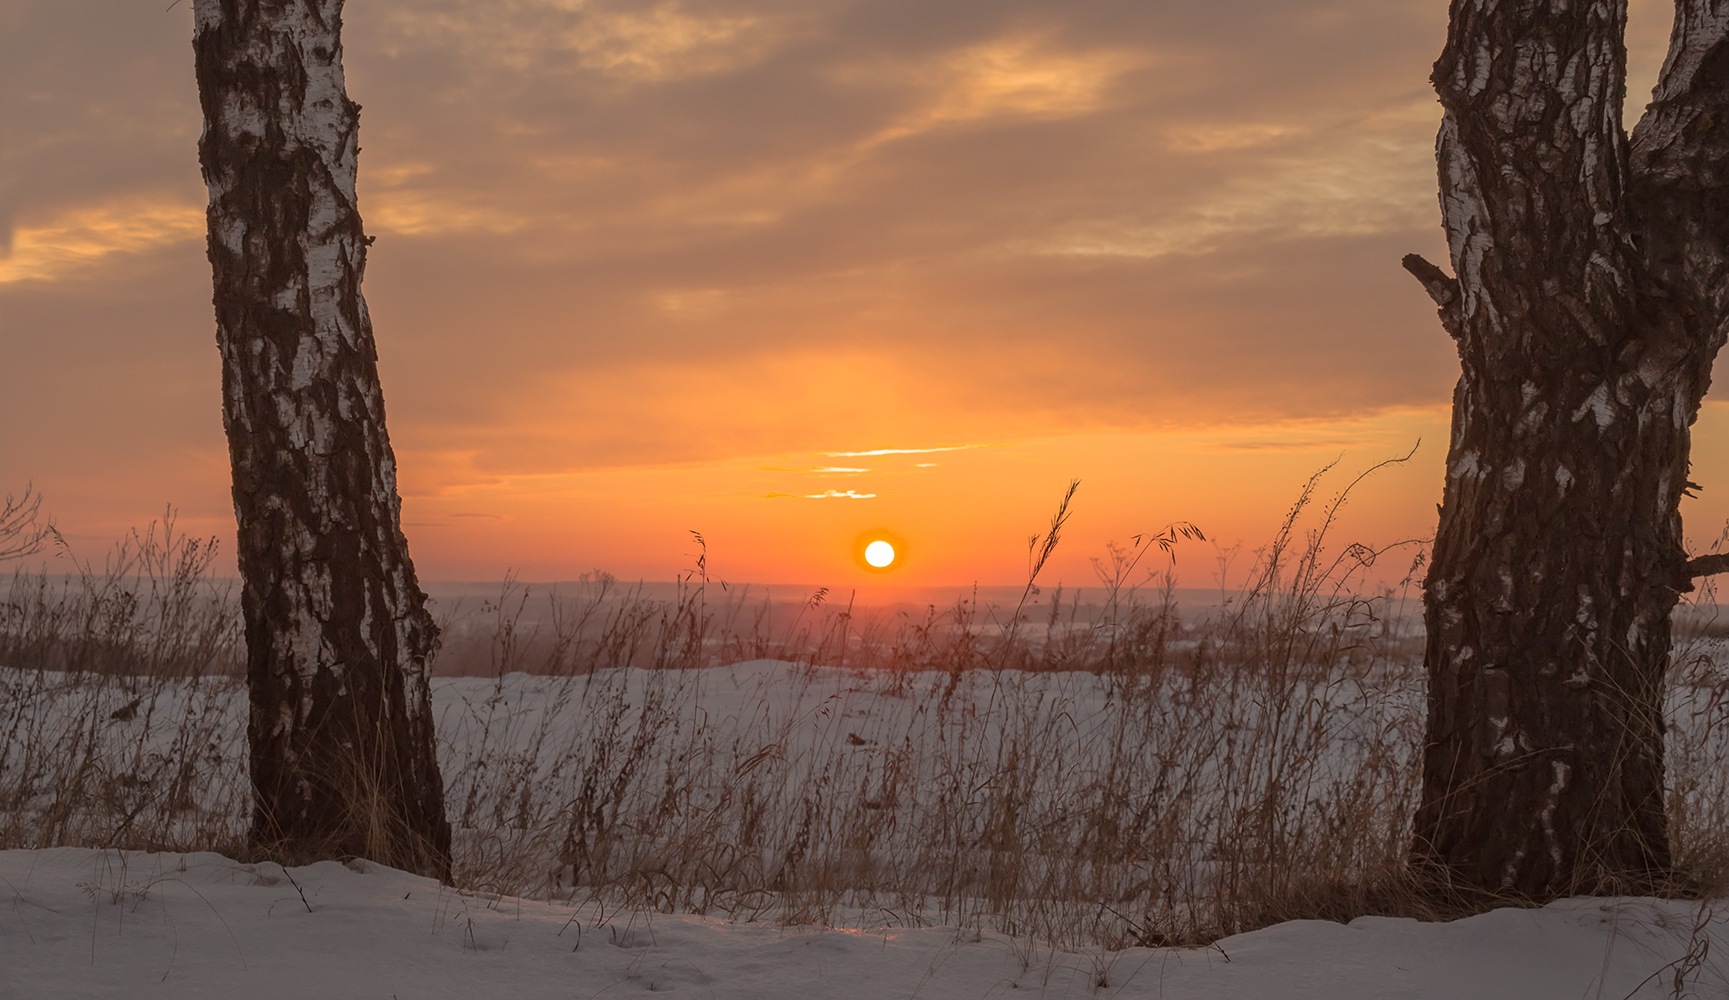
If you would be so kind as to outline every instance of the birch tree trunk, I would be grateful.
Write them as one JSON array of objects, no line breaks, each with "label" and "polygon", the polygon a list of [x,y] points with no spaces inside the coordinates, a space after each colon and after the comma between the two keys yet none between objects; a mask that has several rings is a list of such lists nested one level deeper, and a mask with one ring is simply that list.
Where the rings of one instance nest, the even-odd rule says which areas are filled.
[{"label": "birch tree trunk", "polygon": [[1729,232],[1729,2],[1678,0],[1676,28],[1654,101],[1629,139],[1620,119],[1625,87],[1625,0],[1453,0],[1448,40],[1432,77],[1445,112],[1437,143],[1441,208],[1455,278],[1413,254],[1403,261],[1433,298],[1461,360],[1439,528],[1426,585],[1428,738],[1412,860],[1441,868],[1465,885],[1543,900],[1566,894],[1660,890],[1671,874],[1664,801],[1664,682],[1671,646],[1670,613],[1695,576],[1727,569],[1718,559],[1687,559],[1677,504],[1688,484],[1690,432],[1725,334],[1725,237]]},{"label": "birch tree trunk", "polygon": [[450,834],[434,750],[427,670],[438,640],[400,528],[400,506],[370,323],[360,287],[368,243],[355,202],[358,106],[347,99],[341,61],[341,0],[195,0],[196,73],[205,123],[199,154],[209,191],[208,240],[223,377],[224,419],[231,454],[251,706],[249,737],[254,794],[252,837],[261,849],[294,859],[355,855],[447,878]]}]

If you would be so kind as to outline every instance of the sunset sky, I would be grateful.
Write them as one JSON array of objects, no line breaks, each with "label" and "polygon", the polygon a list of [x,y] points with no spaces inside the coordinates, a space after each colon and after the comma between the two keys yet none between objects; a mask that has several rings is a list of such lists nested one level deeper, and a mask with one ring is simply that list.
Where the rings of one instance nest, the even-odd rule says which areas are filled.
[{"label": "sunset sky", "polygon": [[[730,580],[851,586],[881,581],[854,558],[860,534],[882,528],[906,540],[897,584],[1015,583],[1025,578],[1027,536],[1042,527],[1071,478],[1082,479],[1073,522],[1048,578],[1086,584],[1104,545],[1182,518],[1249,550],[1265,540],[1310,472],[1340,458],[1323,499],[1354,473],[1423,442],[1411,462],[1368,480],[1349,507],[1340,539],[1385,542],[1432,533],[1456,361],[1427,298],[1397,262],[1408,251],[1443,261],[1431,150],[1439,109],[1426,77],[1445,36],[1445,0],[1045,0],[634,0],[350,0],[345,35],[349,95],[362,104],[359,208],[376,242],[366,275],[412,551],[426,579],[569,579],[590,568],[661,581],[690,566],[693,528],[708,539],[710,570]],[[0,493],[33,482],[83,557],[173,504],[186,531],[233,537],[204,228],[189,1],[6,0],[0,27]],[[1708,403],[1697,433],[1688,536],[1709,545],[1729,514],[1729,409]],[[1629,115],[1642,108],[1663,53],[1670,3],[1634,0]],[[1211,547],[1191,546],[1178,564],[1187,585],[1210,583]]]}]

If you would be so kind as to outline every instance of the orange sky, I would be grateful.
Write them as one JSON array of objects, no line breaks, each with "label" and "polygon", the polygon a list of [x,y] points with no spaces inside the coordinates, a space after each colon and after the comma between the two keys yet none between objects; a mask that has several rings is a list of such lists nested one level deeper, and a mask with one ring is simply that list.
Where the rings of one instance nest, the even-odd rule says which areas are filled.
[{"label": "orange sky", "polygon": [[[1037,3],[1020,0],[719,0],[715,2],[564,0],[354,0],[346,14],[349,93],[362,104],[361,212],[377,238],[367,276],[412,549],[427,579],[568,578],[597,566],[628,578],[668,579],[691,563],[691,529],[708,538],[712,571],[731,580],[846,585],[876,580],[852,558],[859,532],[886,527],[908,542],[897,584],[1013,583],[1025,576],[1025,536],[1041,528],[1071,477],[1082,479],[1074,521],[1049,577],[1086,583],[1105,544],[1185,518],[1226,542],[1262,543],[1311,471],[1338,457],[1342,476],[1422,444],[1412,461],[1363,485],[1340,536],[1381,543],[1432,532],[1456,361],[1424,294],[1396,263],[1405,251],[1443,259],[1430,150],[1439,111],[1425,77],[1444,36],[1446,3],[1397,0]],[[0,491],[33,481],[84,556],[173,503],[189,530],[232,536],[196,144],[188,4],[15,0],[0,11]],[[1690,535],[1709,543],[1729,508],[1729,413],[1709,404],[1698,434]],[[1631,45],[1634,94],[1647,93],[1662,53],[1669,4],[1636,0]],[[1196,546],[1180,566],[1186,584],[1209,583],[1211,550]]]}]

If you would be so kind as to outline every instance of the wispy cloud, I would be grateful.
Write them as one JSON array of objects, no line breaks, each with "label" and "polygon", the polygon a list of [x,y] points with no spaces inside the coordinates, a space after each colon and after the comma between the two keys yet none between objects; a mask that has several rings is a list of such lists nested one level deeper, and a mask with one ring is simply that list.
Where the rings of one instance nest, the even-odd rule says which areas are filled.
[{"label": "wispy cloud", "polygon": [[206,223],[202,206],[167,200],[131,200],[70,210],[42,224],[20,226],[14,231],[11,255],[0,259],[0,283],[55,280],[116,254],[140,254],[203,237]]},{"label": "wispy cloud", "polygon": [[859,493],[851,490],[841,491],[831,489],[820,493],[803,495],[777,492],[764,493],[764,498],[824,499],[868,499],[877,497],[876,493]]},{"label": "wispy cloud", "polygon": [[455,47],[471,63],[491,72],[531,77],[569,73],[574,67],[624,83],[661,83],[736,70],[761,60],[795,30],[800,17],[744,10],[728,13],[688,10],[680,3],[633,4],[617,10],[600,3],[530,0],[509,0],[496,4],[453,4],[438,12],[416,7],[389,11],[390,41],[403,49],[429,45]]},{"label": "wispy cloud", "polygon": [[929,448],[881,449],[862,451],[823,452],[826,457],[876,457],[894,455],[926,454],[986,448],[991,446],[982,444],[971,444],[967,445]]},{"label": "wispy cloud", "polygon": [[1343,121],[1315,123],[1308,129],[1252,123],[1188,128],[1170,134],[1171,153],[1199,163],[1218,153],[1234,153],[1256,162],[1256,169],[1221,178],[1203,197],[1141,211],[1118,205],[1101,217],[1075,220],[1022,247],[1029,252],[1055,255],[1142,258],[1213,252],[1228,241],[1256,233],[1276,233],[1282,239],[1360,236],[1417,228],[1430,223],[1434,207],[1413,196],[1433,175],[1433,98],[1424,93],[1370,115],[1345,115]]},{"label": "wispy cloud", "polygon": [[1120,75],[1145,61],[1145,53],[1122,49],[1084,52],[1058,52],[1036,37],[1010,35],[953,50],[925,65],[913,66],[893,62],[841,72],[844,79],[867,84],[875,79],[913,80],[924,85],[928,102],[867,140],[864,147],[913,136],[944,126],[1001,118],[1056,119],[1085,116],[1104,106],[1109,88]]}]

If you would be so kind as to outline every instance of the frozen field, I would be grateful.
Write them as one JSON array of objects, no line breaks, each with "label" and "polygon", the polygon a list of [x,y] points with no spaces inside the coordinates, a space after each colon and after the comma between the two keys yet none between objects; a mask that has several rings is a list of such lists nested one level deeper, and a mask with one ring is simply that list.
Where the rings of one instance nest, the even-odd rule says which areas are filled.
[{"label": "frozen field", "polygon": [[[1132,673],[850,670],[763,660],[706,668],[435,679],[433,692],[456,847],[456,889],[371,865],[320,864],[289,872],[198,851],[245,852],[244,689],[231,678],[148,679],[0,671],[0,834],[12,849],[0,857],[0,996],[589,996],[639,990],[742,997],[984,997],[1030,989],[1072,996],[1558,997],[1729,996],[1715,944],[1729,929],[1698,903],[1585,899],[1443,923],[1364,917],[1347,924],[1290,918],[1364,912],[1363,900],[1340,892],[1396,869],[1407,840],[1423,697],[1417,669],[1388,658],[1286,656],[1174,640],[1163,668]],[[1725,825],[1721,687],[1710,657],[1679,673],[1671,708],[1672,808],[1682,858],[1709,853]]]},{"label": "frozen field", "polygon": [[[910,673],[842,670],[757,661],[698,670],[608,670],[575,677],[440,678],[432,689],[461,886],[543,898],[600,897],[638,907],[790,922],[853,922],[974,925],[1064,942],[1161,943],[1209,938],[1259,920],[1246,887],[1338,878],[1397,858],[1414,787],[1410,765],[1420,693],[1404,675],[1372,668],[1317,682],[1205,667],[1126,677],[1080,672],[971,671]],[[18,671],[2,675],[7,844],[199,849],[239,843],[247,820],[243,689],[228,678],[127,682]]]}]

